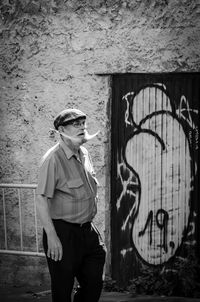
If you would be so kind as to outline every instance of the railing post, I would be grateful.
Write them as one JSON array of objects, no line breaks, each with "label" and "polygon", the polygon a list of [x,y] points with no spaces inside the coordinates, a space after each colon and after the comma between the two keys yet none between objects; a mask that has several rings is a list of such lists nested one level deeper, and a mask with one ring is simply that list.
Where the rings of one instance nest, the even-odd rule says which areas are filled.
[{"label": "railing post", "polygon": [[20,231],[20,243],[21,249],[23,252],[23,233],[22,222],[22,218],[21,203],[21,196],[20,192],[21,194],[21,190],[19,187],[18,191],[18,195],[19,207],[19,215]]},{"label": "railing post", "polygon": [[36,249],[38,253],[39,251],[38,236],[38,229],[37,218],[37,214],[36,201],[36,197],[35,190],[33,190],[34,196],[34,211],[35,223],[35,227],[36,241]]},{"label": "railing post", "polygon": [[5,247],[6,251],[8,249],[7,236],[7,225],[6,216],[6,212],[5,197],[5,192],[3,187],[2,189],[3,205],[3,212],[4,228],[4,233]]}]

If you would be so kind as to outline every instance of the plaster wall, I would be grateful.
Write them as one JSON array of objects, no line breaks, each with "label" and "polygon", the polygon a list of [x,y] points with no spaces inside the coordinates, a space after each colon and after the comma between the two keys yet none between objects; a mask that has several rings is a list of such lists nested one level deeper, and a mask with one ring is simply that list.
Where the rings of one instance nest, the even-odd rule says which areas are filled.
[{"label": "plaster wall", "polygon": [[100,183],[99,192],[100,201],[98,207],[98,214],[95,219],[101,233],[105,237],[108,250],[107,270],[109,273],[110,257],[110,237],[109,233],[110,197],[109,179],[110,175],[110,149],[111,117],[110,113],[111,99],[111,80],[109,75],[113,73],[139,73],[199,71],[200,63],[200,4],[198,0],[157,0],[143,1],[139,0],[113,1],[98,0],[94,1],[84,0],[65,1],[61,0],[1,0],[0,5],[1,16],[0,23],[0,125],[1,132],[0,157],[0,175],[1,183],[36,183],[38,166],[41,156],[56,142],[57,138],[51,131],[52,122],[57,113],[67,107],[77,107],[88,114],[88,132],[93,133],[100,129],[100,135],[86,146],[90,150],[98,179]]}]

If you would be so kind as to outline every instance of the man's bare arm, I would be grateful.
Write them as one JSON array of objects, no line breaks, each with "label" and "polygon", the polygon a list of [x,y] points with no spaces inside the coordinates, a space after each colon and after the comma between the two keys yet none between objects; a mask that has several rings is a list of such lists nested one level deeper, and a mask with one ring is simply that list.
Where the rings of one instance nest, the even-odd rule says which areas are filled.
[{"label": "man's bare arm", "polygon": [[58,237],[51,218],[50,215],[49,211],[48,200],[45,196],[39,195],[37,195],[36,202],[37,211],[39,215],[42,225],[47,235],[47,241],[48,247],[47,256],[51,258],[56,261],[62,259],[62,255],[63,253],[62,249],[62,245],[59,238]]}]

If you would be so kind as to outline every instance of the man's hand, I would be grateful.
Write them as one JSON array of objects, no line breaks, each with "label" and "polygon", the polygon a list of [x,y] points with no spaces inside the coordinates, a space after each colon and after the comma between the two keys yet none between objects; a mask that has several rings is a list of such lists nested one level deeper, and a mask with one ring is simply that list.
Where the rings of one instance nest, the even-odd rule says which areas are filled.
[{"label": "man's hand", "polygon": [[62,245],[60,241],[60,240],[56,234],[48,234],[47,239],[48,248],[47,255],[50,258],[55,261],[60,261],[62,258],[63,252]]},{"label": "man's hand", "polygon": [[42,195],[38,195],[36,201],[37,210],[41,220],[42,224],[43,227],[47,235],[47,241],[48,247],[47,256],[52,259],[52,260],[57,261],[62,259],[63,252],[62,245],[59,238],[58,237],[54,226],[49,212],[48,200],[47,197],[46,197]]}]

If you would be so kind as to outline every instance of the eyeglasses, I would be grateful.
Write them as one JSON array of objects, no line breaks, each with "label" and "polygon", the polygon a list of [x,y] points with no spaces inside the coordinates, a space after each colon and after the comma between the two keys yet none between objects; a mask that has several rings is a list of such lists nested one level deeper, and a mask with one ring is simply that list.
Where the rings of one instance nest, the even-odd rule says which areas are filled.
[{"label": "eyeglasses", "polygon": [[71,125],[76,128],[83,127],[81,126],[86,126],[86,121],[84,120],[76,120],[74,121],[68,122],[61,124],[64,126]]}]

